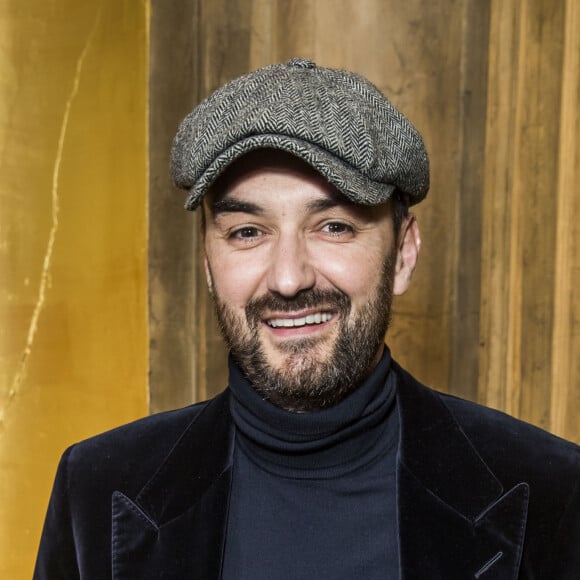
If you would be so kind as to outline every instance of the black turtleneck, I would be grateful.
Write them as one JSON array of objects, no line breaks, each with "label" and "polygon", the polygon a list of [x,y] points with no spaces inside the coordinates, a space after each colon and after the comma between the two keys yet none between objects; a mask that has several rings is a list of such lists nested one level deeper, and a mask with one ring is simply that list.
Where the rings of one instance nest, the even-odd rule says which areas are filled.
[{"label": "black turtleneck", "polygon": [[292,413],[276,407],[259,396],[237,366],[230,360],[231,411],[236,427],[233,481],[230,502],[223,574],[224,580],[380,579],[398,579],[398,555],[395,472],[398,437],[398,416],[395,403],[395,375],[390,370],[390,356],[387,348],[375,370],[362,385],[336,406],[324,410],[306,413]]}]

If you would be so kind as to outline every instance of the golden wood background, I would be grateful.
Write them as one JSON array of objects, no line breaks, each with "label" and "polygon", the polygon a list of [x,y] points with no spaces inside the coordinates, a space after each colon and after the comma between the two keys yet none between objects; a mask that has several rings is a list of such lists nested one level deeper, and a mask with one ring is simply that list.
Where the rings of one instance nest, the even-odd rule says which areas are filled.
[{"label": "golden wood background", "polygon": [[26,0],[1,0],[0,5],[0,576],[4,580],[30,580],[49,493],[59,456],[69,444],[147,413],[148,332],[147,327],[147,56],[148,5],[130,0],[104,0],[97,2]]},{"label": "golden wood background", "polygon": [[373,80],[419,127],[431,153],[433,174],[431,195],[416,210],[423,234],[423,252],[411,292],[395,302],[395,321],[387,339],[396,357],[420,379],[440,389],[496,407],[580,442],[580,293],[580,142],[580,4],[573,0],[104,0],[98,3],[0,0],[0,461],[0,578],[29,579],[56,460],[67,444],[147,412],[170,408],[205,398],[226,386],[225,351],[215,324],[201,269],[198,217],[182,210],[184,196],[172,189],[168,176],[168,149],[179,121],[199,100],[227,80],[265,64],[304,55],[322,65],[352,68]]},{"label": "golden wood background", "polygon": [[[431,155],[432,185],[430,196],[416,210],[423,233],[423,253],[411,292],[395,302],[395,320],[387,338],[395,357],[423,381],[442,390],[499,408],[558,434],[580,441],[580,294],[574,291],[580,284],[579,98],[580,4],[574,0],[405,0],[280,0],[201,0],[186,2],[153,2],[151,38],[154,61],[151,73],[151,237],[151,400],[154,411],[212,395],[226,384],[225,356],[201,273],[199,230],[193,216],[183,218],[175,213],[176,200],[166,176],[167,148],[176,125],[193,104],[229,79],[263,65],[297,56],[311,57],[321,65],[351,68],[369,77],[413,120],[424,136]],[[176,63],[182,63],[186,75],[174,76]]]}]

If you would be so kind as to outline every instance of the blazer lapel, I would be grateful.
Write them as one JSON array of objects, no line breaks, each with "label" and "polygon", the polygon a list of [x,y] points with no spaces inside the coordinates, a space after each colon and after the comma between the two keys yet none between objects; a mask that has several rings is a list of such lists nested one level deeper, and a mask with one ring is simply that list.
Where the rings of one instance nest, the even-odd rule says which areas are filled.
[{"label": "blazer lapel", "polygon": [[[522,482],[505,493],[501,484],[480,457],[437,394],[421,386],[394,363],[398,377],[398,396],[401,425],[401,435],[397,472],[400,566],[402,580],[414,580],[440,578],[461,578],[515,580],[518,576],[527,516],[528,486]],[[223,394],[206,406],[185,431],[158,471],[134,500],[119,492],[114,493],[112,501],[113,527],[112,534],[113,580],[151,580],[162,577],[168,580],[181,580],[185,578],[211,580],[220,578],[227,523],[227,516],[232,473],[233,429],[229,415],[228,394]]]},{"label": "blazer lapel", "polygon": [[206,406],[188,427],[156,473],[134,500],[117,491],[112,497],[112,554],[113,580],[147,580],[161,577],[168,580],[181,580],[185,578],[211,580],[220,578],[226,529],[232,466],[233,436],[227,394],[222,394]]},{"label": "blazer lapel", "polygon": [[515,580],[518,576],[526,524],[529,489],[527,483],[521,483],[506,492],[498,480],[478,454],[437,393],[419,385],[397,365],[398,383],[398,396],[401,424],[401,437],[399,451],[397,479],[401,579],[466,578],[504,580]]}]

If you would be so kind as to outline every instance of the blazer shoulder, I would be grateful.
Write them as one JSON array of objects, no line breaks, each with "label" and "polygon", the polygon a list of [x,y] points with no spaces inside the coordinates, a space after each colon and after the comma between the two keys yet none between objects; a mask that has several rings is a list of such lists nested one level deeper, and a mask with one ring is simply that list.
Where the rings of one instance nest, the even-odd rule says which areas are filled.
[{"label": "blazer shoulder", "polygon": [[[100,486],[120,490],[130,495],[137,492],[142,484],[148,480],[177,443],[185,432],[196,427],[197,420],[205,413],[216,407],[229,406],[229,395],[227,390],[214,398],[179,409],[154,414],[128,423],[74,444],[64,453],[63,458],[71,485],[81,488]],[[200,438],[205,434],[199,433]]]},{"label": "blazer shoulder", "polygon": [[[516,489],[525,487],[528,500],[525,524],[525,543],[521,564],[520,578],[575,578],[580,567],[578,548],[580,538],[580,447],[500,411],[433,390],[421,384],[395,363],[394,368],[398,378],[398,396],[401,425],[400,457],[406,469],[411,470],[417,479],[449,505],[463,507],[462,513],[471,513],[475,518],[502,503]],[[489,501],[493,501],[481,513],[480,508]],[[492,497],[484,494],[495,488]]]},{"label": "blazer shoulder", "polygon": [[561,438],[538,427],[500,411],[450,395],[439,393],[441,399],[456,419],[470,440],[488,462],[495,463],[508,463],[511,468],[519,468],[520,472],[528,471],[533,472],[550,470],[552,478],[559,472],[580,479],[580,447],[573,442]]},{"label": "blazer shoulder", "polygon": [[580,478],[580,447],[574,443],[551,434],[544,430],[500,411],[451,395],[440,392],[422,384],[397,364],[395,368],[399,378],[399,388],[404,391],[404,396],[412,402],[408,406],[415,410],[420,408],[424,422],[447,413],[460,430],[478,455],[497,473],[506,484],[513,483],[527,479],[545,483],[546,488],[554,489],[553,480],[560,477],[560,485],[570,488],[577,486]]}]

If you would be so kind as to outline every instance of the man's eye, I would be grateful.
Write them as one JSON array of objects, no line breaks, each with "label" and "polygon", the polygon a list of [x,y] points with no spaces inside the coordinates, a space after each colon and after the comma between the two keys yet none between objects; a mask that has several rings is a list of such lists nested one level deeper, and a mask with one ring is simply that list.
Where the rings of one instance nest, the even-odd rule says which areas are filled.
[{"label": "man's eye", "polygon": [[344,223],[338,222],[331,222],[324,225],[324,230],[330,234],[335,236],[339,236],[347,233],[351,233],[354,229],[352,227]]},{"label": "man's eye", "polygon": [[236,230],[231,233],[231,237],[237,239],[252,239],[262,235],[258,229],[254,227],[246,226],[248,227],[243,227]]}]

